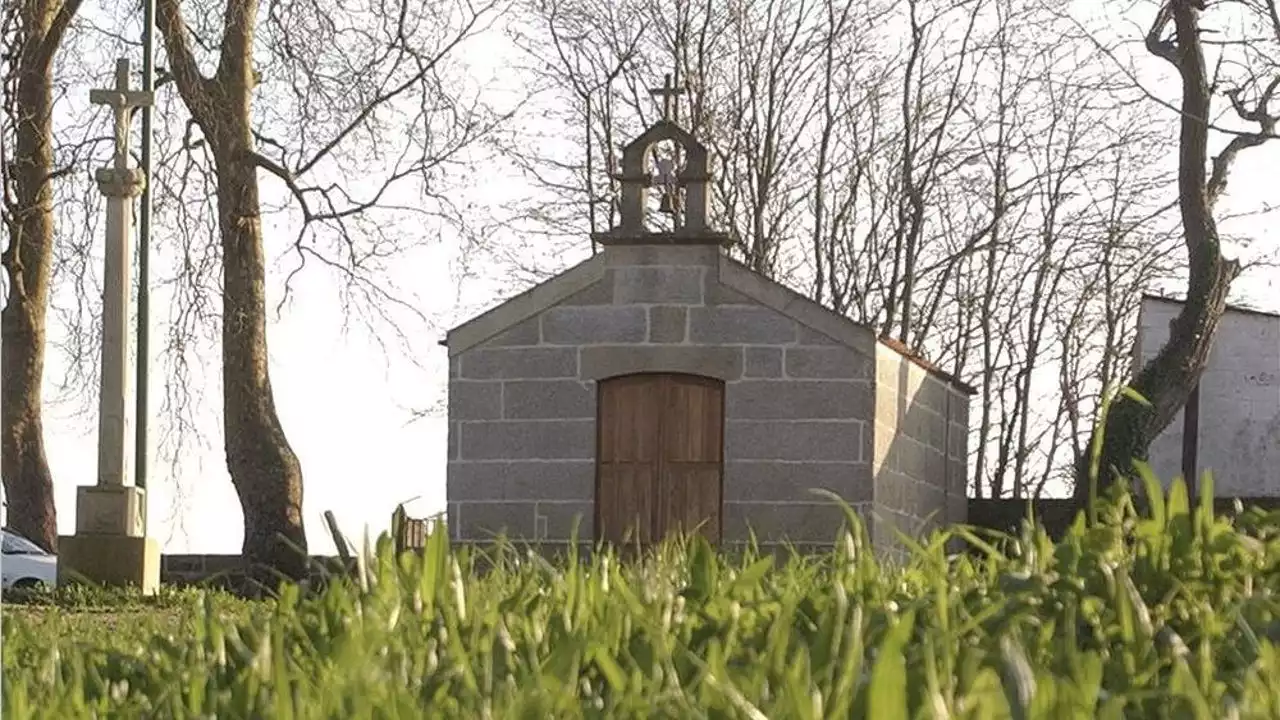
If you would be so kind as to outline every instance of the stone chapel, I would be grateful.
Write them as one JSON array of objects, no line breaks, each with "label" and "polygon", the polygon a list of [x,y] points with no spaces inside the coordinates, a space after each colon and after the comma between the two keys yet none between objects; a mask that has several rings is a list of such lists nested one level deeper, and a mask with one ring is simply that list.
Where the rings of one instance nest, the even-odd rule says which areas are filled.
[{"label": "stone chapel", "polygon": [[[708,226],[708,149],[675,122],[663,118],[623,149],[619,225],[594,237],[602,252],[449,331],[447,525],[455,542],[486,542],[499,535],[545,545],[568,543],[577,518],[579,542],[649,543],[675,531],[699,531],[716,543],[735,544],[755,536],[763,546],[784,542],[814,548],[833,544],[843,523],[843,510],[812,489],[832,490],[861,514],[876,545],[893,544],[895,527],[909,534],[966,519],[968,410],[972,389],[901,346],[747,268],[725,254],[730,238]],[[670,229],[653,229],[646,218],[654,146],[666,140],[678,146],[684,167],[657,162],[664,188],[663,209],[679,204],[679,221]]]}]

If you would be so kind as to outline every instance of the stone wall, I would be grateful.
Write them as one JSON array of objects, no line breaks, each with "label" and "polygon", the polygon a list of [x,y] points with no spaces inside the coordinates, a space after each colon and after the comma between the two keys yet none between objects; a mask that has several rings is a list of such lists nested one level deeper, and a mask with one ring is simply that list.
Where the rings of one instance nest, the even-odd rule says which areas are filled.
[{"label": "stone wall", "polygon": [[875,518],[872,524],[872,538],[875,545],[892,545],[895,538],[894,528],[914,537],[942,525],[966,522],[968,413],[969,397],[966,393],[881,343],[876,349],[876,405],[874,435]]},{"label": "stone wall", "polygon": [[[210,584],[217,586],[229,584],[234,585],[235,579],[242,575],[245,567],[245,561],[242,555],[234,554],[166,554],[161,556],[160,580],[162,584],[183,586],[188,585]],[[311,565],[313,569],[313,578],[322,577],[325,572],[339,572],[342,560],[337,556],[311,556]]]},{"label": "stone wall", "polygon": [[450,333],[448,512],[451,535],[458,540],[482,540],[503,529],[509,537],[555,542],[567,541],[574,516],[581,516],[580,539],[593,538],[596,380],[645,371],[691,373],[726,381],[724,540],[746,540],[750,527],[762,541],[830,544],[843,519],[839,510],[809,490],[828,487],[864,513],[873,503],[872,434],[866,423],[874,408],[873,381],[876,343],[870,331],[836,316],[804,298],[758,276],[707,246],[618,246],[607,251]]}]

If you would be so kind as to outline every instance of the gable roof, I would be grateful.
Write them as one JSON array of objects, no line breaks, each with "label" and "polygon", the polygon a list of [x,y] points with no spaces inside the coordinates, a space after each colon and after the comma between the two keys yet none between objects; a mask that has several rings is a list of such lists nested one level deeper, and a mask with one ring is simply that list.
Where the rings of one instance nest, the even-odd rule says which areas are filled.
[{"label": "gable roof", "polygon": [[500,303],[494,307],[448,331],[446,337],[439,344],[448,348],[450,357],[471,348],[499,334],[509,328],[554,306],[578,292],[603,279],[605,266],[604,254],[600,253]]},{"label": "gable roof", "polygon": [[904,344],[894,339],[878,335],[870,325],[857,322],[822,305],[782,284],[769,278],[726,256],[721,254],[719,279],[722,284],[787,317],[846,345],[873,355],[873,345],[877,343],[893,351],[938,379],[969,396],[976,395],[976,389],[941,369]]},{"label": "gable roof", "polygon": [[[835,312],[784,285],[753,270],[723,254],[719,254],[719,282],[759,304],[853,349],[874,356],[874,345],[879,344],[895,352],[943,382],[970,396],[976,395],[976,389],[941,369],[904,344],[894,339],[877,335],[873,328]],[[439,344],[448,348],[450,357],[459,354],[552,307],[605,278],[605,253],[599,253],[571,268],[507,300],[450,330]]]}]

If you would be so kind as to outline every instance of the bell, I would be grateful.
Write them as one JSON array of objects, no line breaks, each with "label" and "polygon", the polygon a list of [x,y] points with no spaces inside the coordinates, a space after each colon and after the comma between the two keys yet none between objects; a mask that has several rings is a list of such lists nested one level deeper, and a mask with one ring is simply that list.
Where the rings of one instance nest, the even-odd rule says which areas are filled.
[{"label": "bell", "polygon": [[672,192],[664,192],[661,197],[659,209],[661,213],[673,216],[676,214],[676,205],[674,195]]}]

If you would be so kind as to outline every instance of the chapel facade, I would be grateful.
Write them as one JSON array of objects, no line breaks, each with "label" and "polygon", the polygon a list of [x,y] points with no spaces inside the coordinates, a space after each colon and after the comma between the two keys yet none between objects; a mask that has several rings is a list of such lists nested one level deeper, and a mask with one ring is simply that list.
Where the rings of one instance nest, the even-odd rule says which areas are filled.
[{"label": "chapel facade", "polygon": [[[603,252],[449,331],[446,342],[449,357],[447,523],[454,541],[486,542],[497,535],[555,545],[569,542],[576,520],[579,542],[650,543],[672,532],[700,532],[714,542],[830,546],[843,525],[843,510],[813,490],[834,492],[859,512],[877,545],[894,541],[894,527],[910,535],[966,518],[968,410],[972,389],[892,342],[732,260],[725,251],[730,239],[708,226],[709,173],[707,148],[679,125],[664,118],[623,149],[619,226],[595,237]],[[680,223],[674,229],[652,230],[646,216],[653,145],[666,141],[676,144],[685,163],[675,173],[668,162],[660,185],[682,191],[662,200],[666,208],[678,202]]]}]

